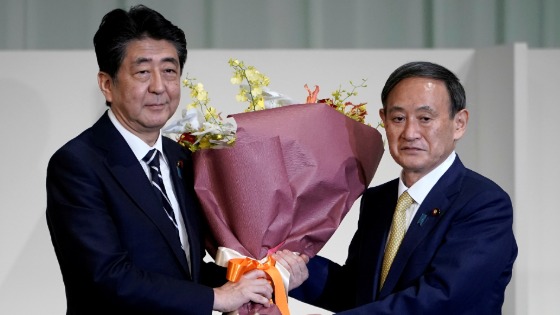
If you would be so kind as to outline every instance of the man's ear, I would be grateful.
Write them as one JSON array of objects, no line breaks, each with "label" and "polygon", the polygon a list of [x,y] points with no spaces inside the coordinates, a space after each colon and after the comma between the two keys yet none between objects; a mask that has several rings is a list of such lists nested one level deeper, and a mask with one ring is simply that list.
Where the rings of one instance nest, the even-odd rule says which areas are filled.
[{"label": "man's ear", "polygon": [[98,71],[97,79],[99,87],[105,98],[107,102],[111,103],[112,101],[112,96],[113,80],[110,76],[110,75],[105,72],[100,71],[99,73]]},{"label": "man's ear", "polygon": [[383,108],[379,109],[379,114],[380,118],[382,121],[384,125],[386,125],[385,120],[385,113]]},{"label": "man's ear", "polygon": [[466,131],[469,117],[469,113],[467,109],[463,109],[456,114],[453,120],[454,120],[454,140],[456,141],[460,139],[464,134]]}]

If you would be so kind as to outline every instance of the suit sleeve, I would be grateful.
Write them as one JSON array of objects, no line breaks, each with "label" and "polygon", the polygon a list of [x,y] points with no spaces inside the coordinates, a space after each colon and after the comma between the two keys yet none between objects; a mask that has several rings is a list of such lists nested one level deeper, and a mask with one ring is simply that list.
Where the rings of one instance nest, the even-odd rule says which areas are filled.
[{"label": "suit sleeve", "polygon": [[360,259],[359,255],[360,241],[363,237],[361,228],[362,216],[360,218],[357,230],[353,237],[348,250],[348,255],[344,265],[340,265],[324,257],[318,255],[310,259],[308,264],[309,278],[299,287],[289,292],[290,296],[299,300],[334,312],[339,311],[346,310],[355,306],[359,276]]},{"label": "suit sleeve", "polygon": [[[50,161],[47,172],[47,221],[67,290],[67,296],[76,297],[69,299],[69,303],[82,303],[85,309],[90,302],[93,309],[96,303],[109,303],[117,308],[139,313],[182,314],[208,314],[212,313],[213,297],[212,288],[201,285],[157,272],[151,272],[140,266],[135,265],[134,261],[122,244],[118,230],[128,223],[109,209],[113,203],[107,196],[116,188],[116,184],[110,185],[111,179],[100,176],[98,171],[101,163],[84,146],[83,150],[59,150]],[[80,297],[80,293],[71,291],[85,292],[91,296]]]}]

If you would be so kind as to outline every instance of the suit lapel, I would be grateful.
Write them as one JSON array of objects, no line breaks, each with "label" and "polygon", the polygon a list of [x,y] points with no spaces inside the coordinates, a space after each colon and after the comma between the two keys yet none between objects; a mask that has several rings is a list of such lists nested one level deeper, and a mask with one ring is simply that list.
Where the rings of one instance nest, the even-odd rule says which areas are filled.
[{"label": "suit lapel", "polygon": [[[448,211],[452,211],[451,207],[452,203],[460,189],[460,178],[465,169],[458,156],[457,156],[453,164],[438,181],[427,196],[418,210],[408,229],[392,264],[383,288],[380,293],[380,298],[384,297],[392,292],[412,254],[416,248],[435,227],[436,229],[437,224]],[[396,199],[393,206],[396,207]]]},{"label": "suit lapel", "polygon": [[187,165],[192,165],[191,157],[184,152],[178,145],[168,138],[163,138],[163,150],[169,162],[171,177],[175,189],[176,197],[180,206],[183,219],[187,233],[189,242],[191,262],[191,274],[194,281],[198,281],[198,277],[200,268],[200,262],[202,258],[199,254],[201,250],[199,240],[197,220],[197,215],[195,211],[196,207],[194,203],[194,196],[191,195],[190,191],[186,185],[192,180],[192,174],[189,174],[190,169]]},{"label": "suit lapel", "polygon": [[[364,235],[360,238],[364,241],[359,259],[362,271],[364,270],[362,285],[358,291],[357,303],[362,304],[370,302],[379,292],[379,285],[381,269],[385,247],[387,240],[394,210],[396,206],[396,198],[398,187],[398,179],[383,185],[381,190],[370,190],[365,193],[369,195],[363,197],[364,202],[360,212],[366,213],[361,215],[360,220],[368,225],[359,227]],[[386,196],[395,196],[393,199]],[[373,278],[373,285],[370,283]]]},{"label": "suit lapel", "polygon": [[172,223],[166,215],[141,165],[124,139],[116,129],[108,117],[107,112],[93,127],[93,132],[96,134],[95,139],[96,143],[107,151],[106,160],[105,164],[116,180],[144,214],[156,225],[174,253],[179,262],[183,267],[185,272],[188,272],[186,259],[183,251],[175,228]]}]

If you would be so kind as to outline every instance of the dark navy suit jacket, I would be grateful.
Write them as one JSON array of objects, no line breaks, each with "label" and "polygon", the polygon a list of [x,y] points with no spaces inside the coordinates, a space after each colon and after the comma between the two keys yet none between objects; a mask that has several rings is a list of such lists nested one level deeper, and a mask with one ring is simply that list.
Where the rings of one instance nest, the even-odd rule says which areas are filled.
[{"label": "dark navy suit jacket", "polygon": [[517,254],[517,246],[512,229],[513,211],[509,196],[498,186],[488,179],[466,168],[457,157],[453,164],[435,185],[420,206],[407,232],[393,263],[383,288],[379,290],[380,273],[384,251],[397,199],[398,179],[367,190],[362,197],[358,227],[348,250],[348,257],[343,267],[321,256],[314,257],[308,265],[310,277],[301,287],[291,292],[292,296],[306,302],[343,314],[414,314],[449,315],[470,314],[474,315],[501,314],[505,288],[512,276],[512,267]]},{"label": "dark navy suit jacket", "polygon": [[128,145],[105,113],[93,126],[58,150],[50,160],[47,172],[47,221],[65,285],[67,301],[67,314],[211,314],[213,302],[213,286],[221,285],[225,280],[225,271],[216,265],[204,263],[203,226],[199,212],[199,206],[193,188],[193,175],[191,155],[171,139],[163,138],[163,151],[169,162],[172,180],[188,233],[192,266],[190,271],[175,228],[166,215],[144,171]]}]

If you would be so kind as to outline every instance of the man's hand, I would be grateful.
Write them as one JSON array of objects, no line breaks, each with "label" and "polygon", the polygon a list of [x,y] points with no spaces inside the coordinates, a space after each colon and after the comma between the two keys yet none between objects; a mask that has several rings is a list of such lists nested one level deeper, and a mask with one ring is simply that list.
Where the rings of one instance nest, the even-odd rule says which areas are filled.
[{"label": "man's hand", "polygon": [[261,270],[253,270],[243,275],[238,282],[229,282],[218,288],[214,288],[214,303],[213,308],[215,311],[228,312],[236,310],[246,303],[251,302],[262,304],[266,307],[270,306],[270,300],[272,296],[273,289],[266,279],[266,273]]},{"label": "man's hand", "polygon": [[272,255],[275,260],[288,270],[290,274],[289,286],[288,291],[294,289],[298,287],[307,279],[309,275],[308,270],[306,265],[309,261],[309,257],[303,254],[299,255],[295,253],[288,250],[281,250]]}]

